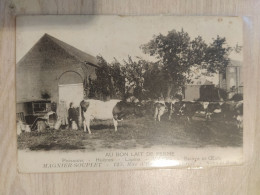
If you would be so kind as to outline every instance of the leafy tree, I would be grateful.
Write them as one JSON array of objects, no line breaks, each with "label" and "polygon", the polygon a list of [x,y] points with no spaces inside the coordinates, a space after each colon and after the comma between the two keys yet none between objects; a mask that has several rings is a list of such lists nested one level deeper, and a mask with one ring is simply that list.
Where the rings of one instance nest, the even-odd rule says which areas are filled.
[{"label": "leafy tree", "polygon": [[146,93],[147,98],[157,99],[157,98],[162,96],[162,94],[164,94],[167,88],[166,87],[165,83],[167,82],[165,78],[164,72],[161,69],[161,68],[157,62],[154,63],[150,62],[148,67],[145,73],[144,74],[144,89]]},{"label": "leafy tree", "polygon": [[227,46],[225,37],[224,39],[220,37],[218,35],[216,39],[213,39],[213,42],[209,44],[205,52],[205,59],[204,59],[206,67],[205,65],[205,68],[211,73],[217,73],[219,72],[223,73],[230,62],[229,54],[230,54],[233,49],[232,47],[228,46]]},{"label": "leafy tree", "polygon": [[125,93],[125,76],[122,69],[122,65],[115,59],[115,60],[110,66],[110,71],[112,86],[113,86],[112,93],[113,98],[120,98],[124,97]]},{"label": "leafy tree", "polygon": [[[161,34],[154,36],[152,40],[141,46],[143,52],[157,58],[157,62],[150,62],[137,57],[137,60],[133,60],[130,56],[121,64],[115,59],[113,63],[109,63],[101,56],[97,56],[100,68],[96,70],[97,79],[93,81],[89,79],[89,97],[93,97],[106,99],[107,97],[114,98],[124,98],[133,95],[139,99],[139,100],[151,98],[155,99],[162,96],[166,99],[179,94],[185,84],[192,82],[193,70],[196,69],[203,69],[207,70],[205,74],[209,76],[213,73],[223,73],[230,62],[229,56],[232,51],[239,52],[241,51],[241,47],[237,45],[233,48],[226,44],[226,39],[218,36],[216,39],[212,39],[212,42],[207,44],[202,38],[201,36],[191,39],[188,33],[183,30],[179,31],[173,30],[166,35]],[[220,95],[220,91],[218,91],[219,97]]]},{"label": "leafy tree", "polygon": [[144,91],[143,87],[144,81],[144,74],[146,71],[148,65],[147,61],[144,60],[140,58],[136,58],[138,59],[137,61],[133,61],[131,57],[129,55],[127,60],[124,60],[124,62],[122,66],[122,72],[125,78],[125,86],[126,96],[128,96],[132,95],[138,98],[138,99],[142,99],[144,98],[143,95]]},{"label": "leafy tree", "polygon": [[179,32],[175,30],[169,31],[167,35],[160,34],[153,37],[153,39],[146,44],[142,45],[141,48],[143,52],[151,56],[155,56],[158,60],[159,64],[161,64],[161,68],[160,73],[165,79],[164,85],[166,85],[167,89],[163,94],[166,99],[170,98],[170,96],[175,94],[182,87],[187,83],[191,82],[191,68],[194,67],[205,69],[210,73],[223,72],[230,61],[229,57],[230,51],[235,50],[226,44],[226,39],[218,36],[215,40],[214,38],[212,43],[208,44],[199,36],[191,40],[189,34],[183,30],[179,31]]},{"label": "leafy tree", "polygon": [[114,98],[120,98],[124,96],[125,90],[125,79],[123,75],[122,76],[121,65],[115,60],[116,61],[110,64],[101,56],[97,56],[99,66],[101,67],[96,70],[97,79],[93,80],[89,79],[89,86],[90,84],[89,91],[89,98],[107,99]]},{"label": "leafy tree", "polygon": [[105,99],[109,97],[110,95],[112,86],[111,80],[110,69],[109,65],[106,61],[102,56],[97,56],[99,66],[101,67],[97,69],[96,70],[97,79],[94,82],[94,86],[92,87],[95,87],[96,91],[97,94],[101,94],[103,97],[101,98]]}]

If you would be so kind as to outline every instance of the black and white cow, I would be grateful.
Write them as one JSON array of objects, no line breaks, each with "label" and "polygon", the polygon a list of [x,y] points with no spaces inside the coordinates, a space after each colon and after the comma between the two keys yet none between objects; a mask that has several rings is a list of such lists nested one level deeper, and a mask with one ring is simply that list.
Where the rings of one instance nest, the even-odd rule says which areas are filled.
[{"label": "black and white cow", "polygon": [[102,101],[98,100],[88,99],[90,100],[83,100],[80,104],[82,112],[82,114],[84,131],[85,133],[87,128],[89,134],[91,134],[90,125],[91,120],[95,119],[102,120],[113,120],[115,131],[117,131],[118,123],[118,121],[122,120],[126,115],[129,115],[134,114],[140,116],[142,115],[141,109],[134,103],[129,103],[119,100]]},{"label": "black and white cow", "polygon": [[236,124],[237,128],[239,128],[239,129],[243,127],[243,101],[237,101],[239,102],[231,101],[227,101],[229,102],[224,102],[221,106],[222,112],[222,116],[224,120],[229,121],[234,121]]},{"label": "black and white cow", "polygon": [[207,104],[206,108],[204,105],[205,112],[205,116],[206,120],[212,120],[212,116],[216,116],[222,113],[221,104],[222,103],[216,102],[203,102],[205,106],[205,103],[207,103]]},{"label": "black and white cow", "polygon": [[155,101],[154,106],[154,119],[160,121],[162,116],[165,115],[168,117],[168,120],[171,120],[174,113],[176,113],[177,110],[180,110],[177,107],[179,100],[177,99],[171,99],[173,100],[165,101],[161,100],[159,101]]},{"label": "black and white cow", "polygon": [[164,113],[165,113],[167,108],[165,102],[163,101],[156,101],[154,104],[155,111],[154,112],[154,120],[157,121],[155,120],[161,121],[161,118]]},{"label": "black and white cow", "polygon": [[230,120],[234,119],[234,117],[236,113],[236,107],[237,103],[233,101],[229,101],[225,102],[222,104],[221,105],[222,114],[222,118],[226,120]]},{"label": "black and white cow", "polygon": [[242,129],[243,127],[243,101],[239,101],[239,103],[238,101],[235,107],[234,113],[234,117],[236,120],[236,124],[237,128]]},{"label": "black and white cow", "polygon": [[238,103],[235,108],[235,115],[237,128],[242,129],[243,127],[243,102],[238,102]]},{"label": "black and white cow", "polygon": [[192,118],[195,114],[196,112],[200,112],[205,110],[205,109],[201,103],[199,102],[194,102],[184,101],[186,102],[181,102],[180,104],[179,115],[186,118],[189,123],[191,122]]},{"label": "black and white cow", "polygon": [[168,115],[168,119],[171,120],[174,114],[177,115],[178,115],[178,112],[180,108],[179,104],[180,106],[180,100],[178,99],[172,99],[172,100],[165,102],[165,103],[167,110]]}]

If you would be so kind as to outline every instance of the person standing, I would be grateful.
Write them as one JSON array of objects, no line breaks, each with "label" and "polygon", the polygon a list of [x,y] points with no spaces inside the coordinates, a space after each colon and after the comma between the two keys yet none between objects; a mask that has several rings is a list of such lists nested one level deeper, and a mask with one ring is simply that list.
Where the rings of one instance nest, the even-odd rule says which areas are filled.
[{"label": "person standing", "polygon": [[69,127],[72,128],[72,123],[74,120],[76,124],[79,129],[79,121],[78,123],[79,114],[77,110],[74,106],[73,102],[71,102],[70,105],[70,107],[68,111],[68,115]]}]

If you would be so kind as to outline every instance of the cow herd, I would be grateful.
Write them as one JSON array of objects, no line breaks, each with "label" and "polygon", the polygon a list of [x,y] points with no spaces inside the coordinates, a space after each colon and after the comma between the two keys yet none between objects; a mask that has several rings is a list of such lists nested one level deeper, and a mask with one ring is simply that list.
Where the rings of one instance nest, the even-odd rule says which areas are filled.
[{"label": "cow herd", "polygon": [[134,101],[130,102],[128,101],[114,100],[106,101],[106,102],[98,100],[83,100],[80,105],[81,106],[84,131],[88,130],[88,133],[91,134],[90,126],[90,122],[94,119],[102,120],[106,120],[110,119],[113,120],[115,131],[117,131],[118,127],[118,122],[128,115],[132,115],[133,114],[139,117],[151,114],[152,111],[154,120],[159,121],[163,118],[167,118],[167,120],[171,121],[181,119],[185,121],[185,124],[191,124],[194,117],[200,116],[200,118],[206,121],[210,121],[219,119],[225,122],[234,122],[240,130],[243,126],[243,101],[234,102],[236,101],[218,102],[209,102],[187,101],[180,101],[176,99],[169,101],[151,101],[153,100],[138,102],[140,101]]},{"label": "cow herd", "polygon": [[[116,132],[118,129],[118,122],[122,120],[126,117],[130,115],[134,115],[137,117],[143,117],[152,118],[151,116],[153,115],[154,120],[159,122],[163,120],[174,121],[184,121],[184,125],[192,124],[194,119],[196,118],[200,120],[209,121],[218,120],[227,123],[232,123],[236,125],[238,129],[243,129],[243,101],[210,102],[188,101],[180,101],[176,99],[169,101],[155,101],[151,100],[145,101],[138,101],[135,99],[134,101],[124,100],[113,100],[105,101],[90,99],[80,101],[81,118],[82,117],[84,133],[88,130],[89,135],[91,133],[90,124],[93,119],[102,120],[113,120],[114,128]],[[27,129],[18,123],[16,128],[20,129],[18,134],[20,134],[22,129]]]},{"label": "cow herd", "polygon": [[154,119],[160,121],[162,116],[165,115],[167,116],[168,120],[172,120],[173,118],[178,119],[182,118],[188,123],[192,123],[193,117],[198,116],[203,119],[207,121],[216,120],[218,119],[224,122],[234,122],[238,128],[243,128],[243,101],[239,101],[235,102],[236,101],[216,102],[210,102],[188,101],[182,101],[174,100],[166,102],[162,101],[156,101],[154,105]]}]

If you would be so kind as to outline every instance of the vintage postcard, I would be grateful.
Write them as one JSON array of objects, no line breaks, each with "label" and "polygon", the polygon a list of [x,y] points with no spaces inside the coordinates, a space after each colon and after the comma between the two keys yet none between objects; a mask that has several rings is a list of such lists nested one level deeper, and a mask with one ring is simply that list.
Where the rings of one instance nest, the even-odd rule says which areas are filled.
[{"label": "vintage postcard", "polygon": [[104,16],[84,15],[82,16],[18,16],[16,22],[16,109],[18,164],[19,172],[58,172],[160,168],[171,168],[175,167],[192,168],[215,166],[238,165],[243,163],[243,21],[238,17],[208,17],[144,16]]}]

